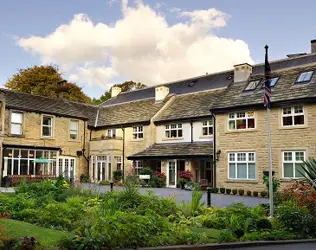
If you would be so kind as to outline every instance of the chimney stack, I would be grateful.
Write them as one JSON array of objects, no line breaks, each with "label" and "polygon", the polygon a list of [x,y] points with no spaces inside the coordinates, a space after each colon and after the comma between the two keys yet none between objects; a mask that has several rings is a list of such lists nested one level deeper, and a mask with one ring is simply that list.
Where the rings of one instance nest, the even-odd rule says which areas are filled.
[{"label": "chimney stack", "polygon": [[239,82],[243,82],[248,80],[249,77],[252,73],[252,67],[251,65],[247,63],[242,63],[244,64],[239,64],[234,66],[234,81],[235,83]]},{"label": "chimney stack", "polygon": [[160,87],[156,87],[155,90],[155,100],[156,102],[163,101],[165,98],[169,93],[169,88],[166,86],[158,86]]},{"label": "chimney stack", "polygon": [[114,86],[111,88],[111,96],[112,98],[118,96],[116,95],[120,94],[122,89],[120,87]]},{"label": "chimney stack", "polygon": [[312,40],[311,41],[311,53],[316,53],[316,39]]}]

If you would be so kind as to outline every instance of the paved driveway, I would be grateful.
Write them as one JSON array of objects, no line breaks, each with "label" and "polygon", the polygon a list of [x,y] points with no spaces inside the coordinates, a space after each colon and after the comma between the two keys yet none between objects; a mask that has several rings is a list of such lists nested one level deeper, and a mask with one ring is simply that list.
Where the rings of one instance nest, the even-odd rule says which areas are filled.
[{"label": "paved driveway", "polygon": [[[268,203],[268,199],[266,198],[251,197],[245,196],[235,195],[231,195],[211,194],[211,198],[212,206],[221,207],[225,207],[229,205],[234,202],[241,202],[248,206],[256,206],[262,203]],[[140,193],[145,194],[150,190],[154,192],[157,195],[161,197],[175,196],[178,202],[183,202],[191,201],[192,192],[184,190],[179,189],[167,188],[140,188]],[[104,193],[110,190],[110,186],[104,186],[96,184],[82,184],[83,189],[89,189],[99,193]],[[203,201],[207,202],[207,195],[205,192],[203,196]],[[114,187],[114,190],[122,190],[122,187]]]},{"label": "paved driveway", "polygon": [[315,250],[316,248],[316,243],[300,243],[296,244],[291,244],[279,245],[263,246],[259,246],[255,247],[255,246],[240,248],[236,248],[234,249],[247,250]]}]

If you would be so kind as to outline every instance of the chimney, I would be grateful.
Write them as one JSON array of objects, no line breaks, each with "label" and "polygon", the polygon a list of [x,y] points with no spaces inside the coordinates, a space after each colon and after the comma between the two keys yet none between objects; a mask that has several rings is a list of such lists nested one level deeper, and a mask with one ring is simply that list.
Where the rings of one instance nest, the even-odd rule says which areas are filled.
[{"label": "chimney", "polygon": [[165,98],[169,93],[169,88],[166,86],[158,86],[160,87],[156,87],[155,90],[155,100],[156,102],[163,101]]},{"label": "chimney", "polygon": [[252,72],[252,66],[247,63],[242,63],[244,64],[239,64],[234,66],[234,83],[241,82],[247,81]]},{"label": "chimney", "polygon": [[311,41],[311,53],[316,53],[316,39],[312,40]]},{"label": "chimney", "polygon": [[116,86],[113,86],[111,89],[111,96],[112,98],[117,96],[117,95],[121,93],[121,88]]}]

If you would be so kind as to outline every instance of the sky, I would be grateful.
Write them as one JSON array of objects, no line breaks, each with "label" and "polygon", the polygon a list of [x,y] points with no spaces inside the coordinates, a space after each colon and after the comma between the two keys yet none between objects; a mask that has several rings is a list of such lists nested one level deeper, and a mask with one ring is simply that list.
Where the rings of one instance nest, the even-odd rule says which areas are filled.
[{"label": "sky", "polygon": [[264,45],[269,44],[269,60],[281,59],[292,53],[310,52],[310,40],[316,39],[316,31],[314,25],[314,11],[316,7],[316,1],[312,0],[289,1],[285,0],[268,0],[264,1],[244,0],[128,0],[57,0],[53,1],[41,0],[1,0],[0,5],[0,85],[2,85],[19,69],[41,64],[57,64],[65,79],[77,83],[91,97],[99,97],[114,84],[130,80],[141,82],[149,86],[210,73],[231,69],[233,65],[247,62],[251,64],[264,62]]}]

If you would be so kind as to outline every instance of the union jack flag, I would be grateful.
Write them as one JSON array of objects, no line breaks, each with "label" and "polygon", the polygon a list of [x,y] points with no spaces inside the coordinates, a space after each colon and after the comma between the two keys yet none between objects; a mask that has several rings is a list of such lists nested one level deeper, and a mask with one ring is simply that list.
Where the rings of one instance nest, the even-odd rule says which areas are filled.
[{"label": "union jack flag", "polygon": [[270,65],[268,61],[268,47],[266,44],[265,49],[265,72],[264,79],[265,83],[264,90],[264,106],[268,109],[272,108],[271,107],[271,88],[270,84],[271,80],[271,70]]}]

